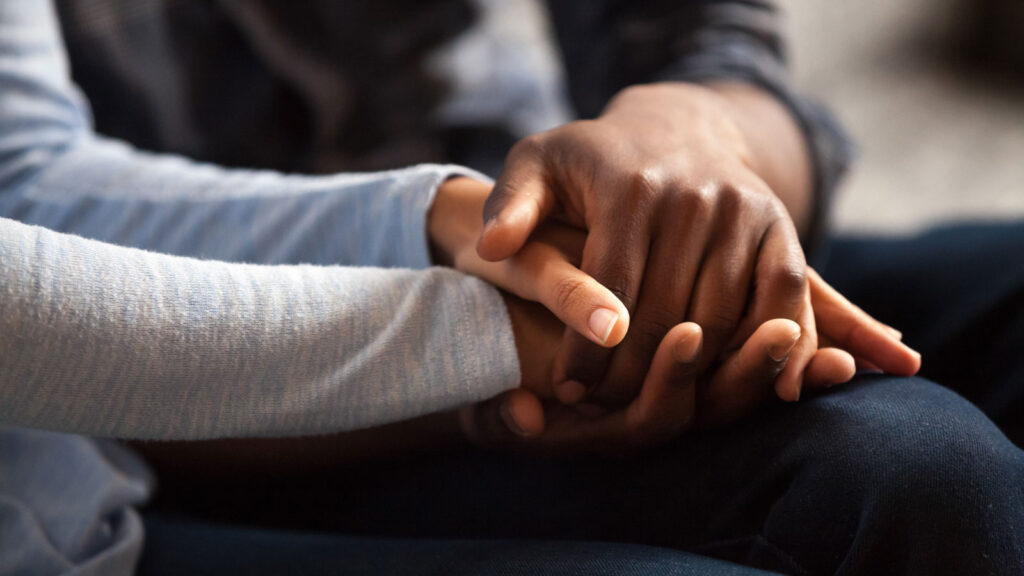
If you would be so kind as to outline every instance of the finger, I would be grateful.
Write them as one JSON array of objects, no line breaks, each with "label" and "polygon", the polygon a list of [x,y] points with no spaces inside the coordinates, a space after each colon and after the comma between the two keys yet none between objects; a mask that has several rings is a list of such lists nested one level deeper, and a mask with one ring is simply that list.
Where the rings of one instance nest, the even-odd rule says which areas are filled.
[{"label": "finger", "polygon": [[627,334],[630,318],[628,310],[611,291],[570,263],[562,252],[550,245],[532,241],[518,254],[508,261],[510,282],[513,286],[513,292],[525,299],[541,303],[567,326],[597,345],[607,347],[618,345]]},{"label": "finger", "polygon": [[[542,440],[546,446],[566,449],[605,452],[620,452],[670,439],[690,426],[694,417],[696,367],[702,352],[702,333],[700,327],[692,323],[683,323],[669,331],[656,352],[640,394],[628,407],[593,420],[574,413],[571,417],[551,418]],[[563,410],[573,410],[566,407],[557,407]]]},{"label": "finger", "polygon": [[625,414],[628,423],[636,432],[636,437],[642,442],[650,442],[670,438],[689,427],[694,417],[697,369],[703,350],[703,334],[700,325],[688,322],[677,325],[668,332],[658,348],[639,394],[634,402],[627,407]]},{"label": "finger", "polygon": [[731,238],[721,247],[706,254],[697,278],[693,297],[690,304],[687,319],[701,325],[704,330],[704,351],[700,368],[702,374],[720,358],[727,345],[733,337],[741,320],[748,296],[755,263],[756,239],[730,234]]},{"label": "finger", "polygon": [[473,254],[458,255],[456,265],[463,271],[477,276],[523,299],[542,304],[567,326],[600,346],[615,346],[625,337],[629,324],[629,313],[613,293],[578,268],[570,259],[570,255],[582,252],[585,234],[562,227],[541,225],[528,243],[514,256],[499,262],[486,262]]},{"label": "finger", "polygon": [[483,215],[485,225],[477,244],[477,252],[484,260],[495,261],[507,258],[519,251],[539,223],[548,217],[557,205],[557,199],[546,181],[546,172],[539,140],[531,137],[517,143],[507,157],[505,166],[484,206]]},{"label": "finger", "polygon": [[820,348],[814,355],[804,371],[803,380],[803,388],[825,388],[848,382],[854,377],[857,368],[854,358],[846,351],[836,348]]},{"label": "finger", "polygon": [[[825,282],[820,276],[816,276],[814,281],[822,283],[826,289],[830,289],[834,294],[838,294],[838,298],[845,302],[856,310],[863,312],[869,321],[896,341],[902,342],[904,334],[895,328],[876,319],[865,312],[857,306],[848,301],[845,297]],[[822,344],[822,346],[831,346],[831,340],[826,334],[819,334],[819,342],[827,342],[830,344]],[[809,268],[809,273],[817,273]],[[822,299],[828,298],[822,295]]]},{"label": "finger", "polygon": [[539,399],[531,393],[523,389],[515,389],[499,395],[491,399],[461,408],[459,414],[459,421],[463,433],[470,442],[480,445],[494,447],[521,443],[525,440],[537,437],[543,432],[545,426],[544,411]]},{"label": "finger", "polygon": [[625,338],[613,354],[605,378],[592,389],[590,397],[594,401],[611,405],[624,406],[637,396],[658,347],[668,331],[685,318],[707,239],[710,209],[704,211],[687,206],[674,212],[679,214],[678,225],[662,229],[653,239],[635,312],[631,318],[630,327]]},{"label": "finger", "polygon": [[786,366],[792,350],[800,338],[801,328],[797,323],[787,319],[773,319],[762,324],[738,350],[730,355],[716,372],[701,396],[702,406],[699,417],[701,425],[715,425],[730,422],[750,412],[770,395],[773,383]]},{"label": "finger", "polygon": [[[866,370],[869,371],[882,372],[879,368],[870,362],[850,355],[854,361],[856,371]],[[835,347],[835,343],[827,335],[819,334],[819,350],[830,348],[841,349]],[[883,324],[880,323],[884,329],[896,332],[896,331]],[[842,351],[848,354],[850,353],[844,350]]]},{"label": "finger", "polygon": [[807,286],[807,266],[795,227],[789,218],[779,218],[766,231],[760,246],[754,278],[754,289],[749,308],[735,336],[734,345],[740,345],[761,325],[771,319],[782,318],[796,321],[803,304]]},{"label": "finger", "polygon": [[856,370],[861,370],[877,372],[884,372],[875,365],[869,362],[861,360],[855,359],[855,364]]},{"label": "finger", "polygon": [[[646,225],[640,224],[632,227],[620,227],[613,229],[606,227],[592,229],[588,235],[582,257],[582,270],[613,293],[625,308],[628,314],[632,314],[647,258],[650,236]],[[577,333],[567,331],[556,357],[553,379],[555,392],[558,398],[565,403],[575,403],[584,397],[587,391],[603,379],[610,359],[610,350],[600,347]]]},{"label": "finger", "polygon": [[801,330],[800,338],[791,350],[786,366],[775,381],[775,386],[776,395],[782,400],[789,402],[794,402],[799,400],[803,386],[803,378],[804,372],[818,349],[818,333],[810,298],[810,292],[806,287],[804,291],[803,305],[797,315],[796,321]]},{"label": "finger", "polygon": [[834,345],[848,351],[856,358],[874,365],[888,373],[907,376],[913,375],[920,369],[921,355],[899,340],[897,331],[879,322],[849,301],[829,285],[814,271],[809,269],[808,275],[815,318],[823,335],[827,335]]}]

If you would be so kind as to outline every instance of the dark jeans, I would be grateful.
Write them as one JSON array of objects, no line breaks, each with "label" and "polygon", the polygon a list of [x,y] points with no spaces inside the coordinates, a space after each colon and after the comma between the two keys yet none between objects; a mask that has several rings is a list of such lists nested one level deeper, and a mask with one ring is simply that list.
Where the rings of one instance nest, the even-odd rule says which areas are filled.
[{"label": "dark jeans", "polygon": [[292,566],[305,573],[500,574],[746,574],[748,569],[709,558],[793,574],[1020,574],[1024,569],[1024,458],[1021,422],[1024,410],[1024,223],[1015,225],[951,228],[909,240],[842,240],[834,243],[826,276],[869,312],[903,330],[906,340],[925,354],[925,376],[948,384],[962,395],[924,379],[861,374],[854,382],[791,405],[773,403],[746,420],[723,430],[692,433],[667,446],[627,459],[542,460],[496,453],[459,453],[341,470],[296,482],[254,482],[246,488],[213,494],[209,500],[237,521],[289,528],[278,531],[207,524],[195,519],[151,514],[142,574],[279,573]]}]

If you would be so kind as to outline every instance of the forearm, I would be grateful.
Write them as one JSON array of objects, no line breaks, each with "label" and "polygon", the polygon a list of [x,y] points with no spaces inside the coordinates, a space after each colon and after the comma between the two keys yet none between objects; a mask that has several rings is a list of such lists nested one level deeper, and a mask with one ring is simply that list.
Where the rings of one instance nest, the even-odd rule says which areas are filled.
[{"label": "forearm", "polygon": [[469,445],[459,426],[455,412],[442,412],[382,426],[345,433],[296,438],[245,438],[197,441],[163,441],[133,442],[132,446],[143,455],[162,481],[219,480],[228,481],[255,476],[265,477],[297,477],[368,461],[404,459],[465,448]]},{"label": "forearm", "polygon": [[439,267],[423,271],[301,266],[257,266],[187,259],[112,246],[0,218],[0,423],[101,436],[176,439],[323,434],[393,422],[483,399],[520,384],[515,346],[503,303],[496,291],[478,280]]},{"label": "forearm", "polygon": [[[66,144],[51,153],[45,146],[25,147],[24,157],[46,158],[5,181],[0,177],[0,216],[115,244],[171,254],[221,260],[269,264],[305,263],[422,268],[430,265],[426,244],[426,215],[437,186],[451,175],[468,172],[455,166],[424,165],[386,172],[313,177],[262,171],[229,170],[176,157],[143,153],[113,141],[82,134],[71,136]],[[14,155],[0,159],[0,170],[18,161]]]}]

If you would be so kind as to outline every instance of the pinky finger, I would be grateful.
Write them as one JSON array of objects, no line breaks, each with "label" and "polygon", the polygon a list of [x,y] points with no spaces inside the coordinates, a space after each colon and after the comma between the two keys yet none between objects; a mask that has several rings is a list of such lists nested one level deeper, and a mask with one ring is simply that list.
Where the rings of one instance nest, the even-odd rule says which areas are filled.
[{"label": "pinky finger", "polygon": [[803,374],[804,386],[810,388],[825,388],[848,382],[854,377],[857,368],[855,361],[852,355],[845,351],[837,348],[821,348],[814,353]]}]

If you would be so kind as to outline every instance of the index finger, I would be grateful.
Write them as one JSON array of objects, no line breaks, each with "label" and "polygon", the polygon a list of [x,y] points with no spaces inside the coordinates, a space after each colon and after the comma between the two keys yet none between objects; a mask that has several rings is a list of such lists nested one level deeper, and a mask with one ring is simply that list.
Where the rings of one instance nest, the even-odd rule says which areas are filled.
[{"label": "index finger", "polygon": [[807,265],[795,228],[789,219],[781,218],[770,225],[762,238],[754,274],[754,288],[748,312],[733,338],[732,347],[738,348],[764,323],[777,318],[797,321],[804,302],[804,297],[807,284]]},{"label": "index finger", "polygon": [[[645,225],[612,229],[609,225],[593,228],[588,235],[584,248],[581,269],[610,291],[621,303],[630,317],[634,312],[649,248],[649,234]],[[576,332],[567,330],[556,357],[553,379],[556,394],[564,403],[574,403],[580,400],[588,390],[603,379],[611,356],[611,349],[600,347]]]}]

